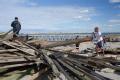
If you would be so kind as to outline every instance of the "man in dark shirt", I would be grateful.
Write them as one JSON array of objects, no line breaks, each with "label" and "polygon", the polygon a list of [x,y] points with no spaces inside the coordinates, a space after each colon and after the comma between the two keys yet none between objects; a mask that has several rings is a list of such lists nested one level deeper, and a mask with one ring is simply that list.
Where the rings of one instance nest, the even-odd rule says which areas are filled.
[{"label": "man in dark shirt", "polygon": [[20,29],[21,31],[21,25],[19,21],[18,22],[18,17],[15,17],[15,20],[11,23],[11,27],[13,27],[13,38],[18,36],[19,34]]}]

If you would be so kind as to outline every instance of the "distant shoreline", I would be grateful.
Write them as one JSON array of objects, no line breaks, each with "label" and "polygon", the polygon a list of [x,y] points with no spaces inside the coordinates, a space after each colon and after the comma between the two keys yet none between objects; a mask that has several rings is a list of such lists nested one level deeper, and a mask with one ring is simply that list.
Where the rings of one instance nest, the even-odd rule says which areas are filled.
[{"label": "distant shoreline", "polygon": [[[26,33],[21,32],[20,34],[90,34],[92,33],[83,32],[85,33],[73,32],[24,32]],[[102,34],[120,34],[120,32],[102,32]],[[6,33],[4,32],[0,32],[0,34],[2,33]]]},{"label": "distant shoreline", "polygon": [[[32,35],[36,34],[34,35],[38,34],[36,35],[43,34],[93,34],[91,33],[79,33],[67,32],[69,33],[65,32],[44,32],[46,33],[38,32],[32,32],[30,33],[20,33],[23,34],[32,34]],[[101,34],[120,34],[120,32],[104,32]]]}]

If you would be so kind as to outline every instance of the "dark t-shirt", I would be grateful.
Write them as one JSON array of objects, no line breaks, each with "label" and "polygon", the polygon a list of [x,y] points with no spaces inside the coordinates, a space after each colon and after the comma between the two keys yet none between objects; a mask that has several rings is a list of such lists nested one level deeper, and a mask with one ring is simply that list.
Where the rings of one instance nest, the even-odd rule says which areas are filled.
[{"label": "dark t-shirt", "polygon": [[18,29],[21,29],[21,25],[19,21],[14,21],[11,23],[11,27]]}]

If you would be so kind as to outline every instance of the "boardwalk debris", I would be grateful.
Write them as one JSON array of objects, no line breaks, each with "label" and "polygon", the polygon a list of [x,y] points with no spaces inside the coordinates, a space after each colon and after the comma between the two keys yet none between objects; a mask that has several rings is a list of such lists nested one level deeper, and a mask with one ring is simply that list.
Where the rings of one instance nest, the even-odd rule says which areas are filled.
[{"label": "boardwalk debris", "polygon": [[[113,73],[116,71],[120,72],[120,61],[116,59],[111,59],[104,57],[99,58],[95,56],[85,56],[73,53],[74,52],[68,51],[62,51],[54,50],[53,46],[54,47],[64,46],[77,43],[78,42],[82,43],[83,42],[89,41],[92,39],[88,37],[86,38],[82,38],[78,40],[65,41],[58,43],[51,44],[44,46],[34,46],[29,43],[17,40],[13,41],[5,40],[1,40],[0,43],[0,72],[1,76],[6,75],[11,72],[18,71],[18,70],[21,72],[25,70],[28,70],[29,74],[34,74],[38,73],[38,75],[35,80],[41,79],[37,77],[40,76],[47,76],[48,80],[50,79],[51,80],[110,80],[110,78],[105,77],[95,72],[97,71],[101,71],[105,72],[105,69],[111,69]],[[119,49],[115,50],[107,50],[106,48],[105,53],[109,52],[110,53],[114,53],[119,54]],[[92,48],[82,52],[81,54],[85,54],[89,53],[93,54]],[[24,78],[22,75],[21,79],[24,79],[26,75],[24,75]]]}]

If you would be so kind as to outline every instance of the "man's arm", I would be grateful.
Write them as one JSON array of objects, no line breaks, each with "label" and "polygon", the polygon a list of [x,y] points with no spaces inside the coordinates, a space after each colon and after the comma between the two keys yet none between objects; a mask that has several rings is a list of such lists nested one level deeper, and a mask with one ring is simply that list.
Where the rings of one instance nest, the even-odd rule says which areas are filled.
[{"label": "man's arm", "polygon": [[101,32],[97,33],[99,34],[99,40],[102,36],[102,33]]},{"label": "man's arm", "polygon": [[21,27],[21,23],[19,22],[20,27]]},{"label": "man's arm", "polygon": [[11,27],[14,27],[14,22],[12,22],[11,25]]},{"label": "man's arm", "polygon": [[91,36],[92,38],[93,41],[96,37],[94,32],[93,31]]}]

